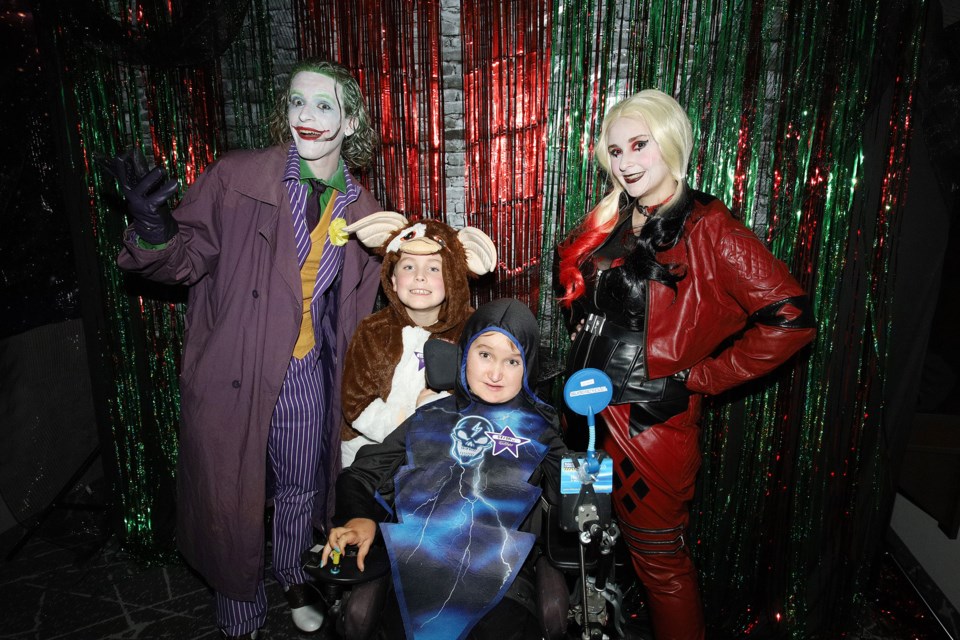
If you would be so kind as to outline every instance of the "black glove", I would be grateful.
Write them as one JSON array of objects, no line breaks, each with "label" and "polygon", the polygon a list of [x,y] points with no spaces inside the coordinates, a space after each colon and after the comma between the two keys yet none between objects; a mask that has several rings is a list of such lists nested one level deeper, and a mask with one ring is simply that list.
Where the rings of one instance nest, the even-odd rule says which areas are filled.
[{"label": "black glove", "polygon": [[139,238],[150,244],[159,245],[166,243],[176,234],[178,227],[166,203],[169,198],[178,190],[178,180],[167,180],[164,172],[159,166],[149,170],[146,159],[138,147],[126,151],[102,163],[103,167],[117,178],[127,202],[134,228]]}]

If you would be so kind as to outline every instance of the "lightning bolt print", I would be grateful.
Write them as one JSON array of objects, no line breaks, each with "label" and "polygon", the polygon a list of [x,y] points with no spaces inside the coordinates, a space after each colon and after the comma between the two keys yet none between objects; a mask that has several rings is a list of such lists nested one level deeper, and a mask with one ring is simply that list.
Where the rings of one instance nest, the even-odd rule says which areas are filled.
[{"label": "lightning bolt print", "polygon": [[[407,432],[407,463],[395,476],[395,509],[399,522],[380,524],[392,564],[392,573],[408,639],[447,640],[466,637],[471,629],[507,592],[535,542],[535,535],[517,530],[540,496],[540,489],[527,482],[546,454],[547,447],[537,441],[549,426],[542,416],[527,408],[521,399],[504,405],[472,405],[460,414],[453,397],[438,401],[416,415]],[[511,446],[518,454],[494,455],[495,440],[486,432],[509,434]]]}]

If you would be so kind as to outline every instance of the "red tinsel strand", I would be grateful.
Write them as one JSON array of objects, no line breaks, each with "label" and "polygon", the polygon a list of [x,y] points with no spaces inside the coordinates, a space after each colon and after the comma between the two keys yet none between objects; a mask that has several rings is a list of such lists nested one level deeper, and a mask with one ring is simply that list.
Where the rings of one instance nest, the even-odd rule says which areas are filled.
[{"label": "red tinsel strand", "polygon": [[484,229],[492,237],[499,251],[500,269],[506,278],[498,287],[497,294],[518,296],[535,309],[539,292],[533,267],[539,264],[542,229],[542,178],[545,154],[543,147],[546,123],[546,66],[549,59],[549,48],[543,46],[548,28],[543,23],[544,11],[550,11],[546,3],[504,2],[464,2],[461,18],[464,83],[465,141],[468,160],[465,169],[465,186],[467,223]]},{"label": "red tinsel strand", "polygon": [[396,1],[390,2],[326,0],[297,0],[311,17],[313,35],[301,34],[300,41],[307,43],[300,55],[315,55],[335,60],[348,67],[355,75],[367,100],[373,124],[381,137],[381,147],[369,176],[363,179],[385,207],[400,211],[412,219],[445,215],[445,160],[443,137],[442,75],[440,66],[439,1],[419,2],[413,11],[408,3]]}]

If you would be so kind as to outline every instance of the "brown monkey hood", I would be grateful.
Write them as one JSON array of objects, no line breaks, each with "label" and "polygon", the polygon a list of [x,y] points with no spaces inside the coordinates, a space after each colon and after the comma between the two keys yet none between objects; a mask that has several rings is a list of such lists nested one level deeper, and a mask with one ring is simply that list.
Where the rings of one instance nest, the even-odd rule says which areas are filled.
[{"label": "brown monkey hood", "polygon": [[437,220],[422,220],[407,225],[391,234],[376,252],[383,256],[381,272],[381,285],[394,314],[403,326],[416,326],[393,288],[391,277],[402,252],[420,255],[440,254],[443,262],[442,270],[446,297],[440,309],[438,320],[435,324],[424,328],[436,337],[457,340],[463,323],[472,313],[470,302],[469,277],[476,277],[468,270],[466,253],[455,229]]}]

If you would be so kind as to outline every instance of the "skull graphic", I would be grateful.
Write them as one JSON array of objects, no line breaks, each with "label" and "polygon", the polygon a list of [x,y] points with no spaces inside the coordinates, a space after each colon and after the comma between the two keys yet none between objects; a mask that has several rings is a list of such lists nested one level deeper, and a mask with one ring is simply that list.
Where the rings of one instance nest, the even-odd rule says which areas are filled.
[{"label": "skull graphic", "polygon": [[487,419],[480,416],[465,416],[459,420],[451,433],[453,444],[450,454],[457,459],[461,464],[470,465],[482,458],[484,452],[492,447],[493,441],[485,432],[492,429],[492,425]]}]

